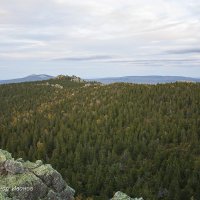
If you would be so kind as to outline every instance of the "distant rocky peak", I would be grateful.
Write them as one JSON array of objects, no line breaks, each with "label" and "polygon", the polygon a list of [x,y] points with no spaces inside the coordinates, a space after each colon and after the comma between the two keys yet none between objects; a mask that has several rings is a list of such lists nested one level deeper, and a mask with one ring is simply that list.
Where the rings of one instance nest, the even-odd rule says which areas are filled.
[{"label": "distant rocky peak", "polygon": [[60,80],[68,79],[75,82],[81,83],[86,82],[84,80],[79,77],[78,77],[74,75],[70,76],[66,75],[59,75],[54,78]]},{"label": "distant rocky peak", "polygon": [[59,75],[54,78],[60,80],[67,78],[66,77],[65,75],[64,75]]}]

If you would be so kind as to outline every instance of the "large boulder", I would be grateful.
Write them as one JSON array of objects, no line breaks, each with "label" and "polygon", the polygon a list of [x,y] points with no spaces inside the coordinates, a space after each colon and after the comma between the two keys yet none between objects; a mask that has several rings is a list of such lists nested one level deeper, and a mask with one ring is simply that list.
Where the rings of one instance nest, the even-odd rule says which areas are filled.
[{"label": "large boulder", "polygon": [[11,160],[6,160],[4,164],[4,167],[7,172],[14,174],[19,174],[24,173],[24,168],[22,163],[17,161]]},{"label": "large boulder", "polygon": [[143,200],[143,198],[132,198],[125,194],[125,193],[118,191],[118,193],[117,191],[111,200]]},{"label": "large boulder", "polygon": [[27,200],[25,199],[34,200],[73,200],[75,191],[70,187],[66,183],[63,179],[61,175],[48,164],[43,164],[42,161],[37,161],[34,163],[27,161],[26,162],[21,159],[14,160],[11,155],[11,154],[6,151],[0,149],[0,200],[10,200],[8,199],[17,200]]}]

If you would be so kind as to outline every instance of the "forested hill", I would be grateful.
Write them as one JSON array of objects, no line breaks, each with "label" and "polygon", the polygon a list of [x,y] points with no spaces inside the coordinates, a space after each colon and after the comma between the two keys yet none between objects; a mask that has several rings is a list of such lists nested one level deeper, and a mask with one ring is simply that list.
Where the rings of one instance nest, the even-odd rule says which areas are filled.
[{"label": "forested hill", "polygon": [[103,78],[91,79],[102,83],[107,84],[119,82],[131,83],[146,84],[151,84],[166,83],[183,82],[200,82],[200,78],[195,78],[179,76],[127,76],[123,77],[111,77]]},{"label": "forested hill", "polygon": [[[117,83],[117,82],[125,83],[129,83],[148,84],[153,84],[166,83],[185,82],[192,82],[197,83],[195,82],[200,82],[200,78],[196,78],[179,76],[126,76],[122,77],[108,77],[102,78],[86,79],[83,80],[87,81],[92,81],[99,82],[105,84]],[[39,75],[34,74],[26,77],[14,79],[6,80],[0,80],[0,84],[18,83],[25,82],[30,82],[46,80],[57,78],[55,77],[43,74],[39,74]]]},{"label": "forested hill", "polygon": [[39,81],[51,79],[54,77],[52,76],[51,76],[43,74],[35,75],[37,74],[33,74],[22,78],[11,79],[7,80],[0,80],[0,84],[5,84],[14,83],[29,82]]},{"label": "forested hill", "polygon": [[33,161],[41,159],[45,162],[50,163],[62,174],[71,187],[75,189],[79,200],[88,197],[95,199],[107,199],[113,197],[113,192],[122,191],[133,197],[142,196],[146,200],[162,199],[167,200],[180,200],[199,199],[200,193],[200,113],[200,83],[182,83],[146,85],[118,83],[107,85],[86,82],[76,77],[61,77],[47,81],[27,83],[0,85],[0,148],[12,152],[15,157]]}]

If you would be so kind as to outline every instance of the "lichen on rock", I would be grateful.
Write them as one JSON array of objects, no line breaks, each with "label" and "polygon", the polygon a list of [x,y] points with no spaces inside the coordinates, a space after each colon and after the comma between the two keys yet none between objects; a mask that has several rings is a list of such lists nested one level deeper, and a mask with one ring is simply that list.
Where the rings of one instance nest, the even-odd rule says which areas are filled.
[{"label": "lichen on rock", "polygon": [[20,174],[24,173],[24,168],[22,163],[17,161],[11,160],[6,160],[4,164],[5,170],[10,173],[15,174]]},{"label": "lichen on rock", "polygon": [[37,161],[34,163],[27,161],[26,162],[21,159],[14,160],[11,155],[11,154],[6,151],[0,149],[0,200],[9,200],[7,199],[16,200],[73,200],[75,191],[70,187],[66,183],[63,179],[61,175],[48,164],[43,164],[42,161]]},{"label": "lichen on rock", "polygon": [[0,149],[0,164],[6,161],[7,160],[11,160],[12,158],[11,154],[8,152]]},{"label": "lichen on rock", "polygon": [[143,200],[143,198],[132,198],[125,194],[125,193],[118,191],[118,193],[117,191],[111,200]]}]

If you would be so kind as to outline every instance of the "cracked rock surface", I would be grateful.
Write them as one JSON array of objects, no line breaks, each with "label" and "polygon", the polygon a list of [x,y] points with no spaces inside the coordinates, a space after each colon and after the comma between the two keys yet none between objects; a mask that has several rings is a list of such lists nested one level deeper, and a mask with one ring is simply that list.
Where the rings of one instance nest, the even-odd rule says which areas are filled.
[{"label": "cracked rock surface", "polygon": [[0,149],[0,200],[73,200],[75,191],[66,184],[61,175],[48,164],[43,164],[42,161],[37,161],[34,163],[27,161],[26,162],[21,159],[14,160],[9,152]]}]

